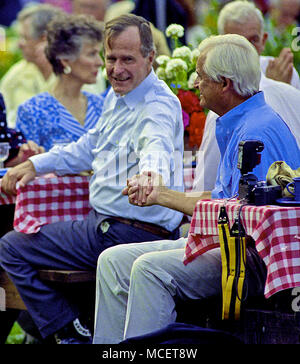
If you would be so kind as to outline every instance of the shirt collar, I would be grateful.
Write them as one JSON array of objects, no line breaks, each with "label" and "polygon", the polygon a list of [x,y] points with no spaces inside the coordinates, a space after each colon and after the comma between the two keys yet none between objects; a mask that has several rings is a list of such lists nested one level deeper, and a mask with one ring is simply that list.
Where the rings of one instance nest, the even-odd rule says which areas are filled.
[{"label": "shirt collar", "polygon": [[126,95],[122,96],[115,94],[117,98],[118,99],[122,99],[128,107],[129,109],[133,109],[137,105],[139,101],[143,99],[145,95],[153,86],[154,81],[158,78],[157,77],[153,69],[152,69],[148,76],[134,89],[128,93]]},{"label": "shirt collar", "polygon": [[247,112],[247,111],[264,105],[265,104],[265,100],[263,91],[260,91],[239,105],[235,107],[222,116],[217,119],[217,122],[219,125],[226,126],[226,128],[233,130],[240,121],[241,120],[242,120],[241,116]]}]

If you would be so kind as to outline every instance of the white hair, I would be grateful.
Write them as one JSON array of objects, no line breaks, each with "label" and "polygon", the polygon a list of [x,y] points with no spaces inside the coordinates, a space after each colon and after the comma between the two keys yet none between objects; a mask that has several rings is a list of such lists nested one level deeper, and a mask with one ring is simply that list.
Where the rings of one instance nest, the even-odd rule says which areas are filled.
[{"label": "white hair", "polygon": [[233,1],[225,5],[220,12],[218,18],[218,30],[219,34],[225,34],[225,27],[228,22],[234,22],[242,25],[246,22],[256,17],[260,24],[261,30],[261,34],[264,30],[264,20],[262,12],[251,2],[247,1],[242,1]]},{"label": "white hair", "polygon": [[49,4],[40,4],[30,3],[21,10],[18,14],[17,18],[18,22],[23,22],[28,19],[30,19],[30,25],[31,35],[35,40],[45,35],[47,29],[47,25],[51,22],[51,20],[60,15],[63,14],[62,10],[57,7],[53,6]]},{"label": "white hair", "polygon": [[247,39],[242,36],[235,34],[212,36],[202,41],[199,46],[200,55],[199,57],[205,56],[203,70],[210,78],[216,82],[223,82],[224,77],[230,79],[233,83],[234,90],[240,95],[244,97],[248,97],[253,95],[259,91],[259,86],[261,73],[260,66],[259,57],[255,48]]}]

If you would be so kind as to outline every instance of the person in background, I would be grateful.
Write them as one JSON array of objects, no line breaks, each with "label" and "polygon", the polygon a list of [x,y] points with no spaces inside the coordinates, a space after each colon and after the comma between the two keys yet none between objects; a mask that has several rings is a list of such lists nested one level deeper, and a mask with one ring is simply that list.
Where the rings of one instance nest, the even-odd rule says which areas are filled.
[{"label": "person in background", "polygon": [[[264,93],[266,101],[282,118],[286,123],[295,137],[298,145],[300,149],[300,90],[287,83],[274,80],[265,76],[262,70],[261,75],[260,88]],[[199,151],[200,158],[198,160],[195,173],[194,188],[201,188],[205,190],[210,190],[214,187],[216,179],[218,166],[220,159],[220,153],[215,134],[216,121],[219,116],[210,110],[206,119],[204,132],[202,142]],[[231,9],[232,14],[236,14],[243,13],[248,14],[250,20],[244,20],[243,26],[236,30],[239,34],[244,36],[250,41],[255,42],[256,48],[258,52],[262,47],[261,42],[262,36],[259,19],[263,19],[261,13],[250,2],[242,1],[232,2],[225,6],[221,12],[219,18],[219,22],[224,20],[223,13],[228,14],[227,8]],[[220,25],[220,30],[224,27]],[[262,56],[260,56],[260,61],[262,60]]]},{"label": "person in background", "polygon": [[39,146],[35,143],[31,141],[27,142],[23,134],[13,129],[7,127],[6,114],[6,110],[4,100],[2,95],[0,93],[0,142],[8,142],[10,145],[9,155],[6,161],[4,161],[4,167],[12,167],[27,160],[30,157],[36,154],[43,153],[45,148]]},{"label": "person in background", "polygon": [[84,14],[89,15],[95,17],[96,20],[103,22],[105,17],[105,14],[107,9],[110,4],[110,0],[72,0],[72,13],[77,14]]},{"label": "person in background", "polygon": [[70,13],[72,8],[72,0],[40,0],[41,3],[44,3],[59,7],[60,8],[64,11],[68,13]]},{"label": "person in background", "polygon": [[[192,216],[197,200],[212,198],[231,198],[237,193],[241,174],[237,166],[239,141],[258,140],[264,143],[264,149],[261,156],[261,163],[252,172],[261,180],[265,179],[269,167],[275,160],[285,160],[296,169],[300,164],[300,151],[294,137],[284,122],[272,108],[266,104],[263,92],[258,92],[261,73],[258,54],[248,40],[236,34],[227,34],[209,37],[200,43],[195,86],[200,92],[200,105],[213,111],[219,115],[216,133],[221,156],[216,183],[213,191],[185,193],[171,190],[164,186],[162,177],[149,171],[131,178],[122,192],[129,197],[129,202],[144,209],[157,204]],[[184,261],[185,250],[187,239],[182,238],[175,241],[167,240],[111,247],[100,254],[98,261],[96,280],[96,298],[94,344],[114,344],[128,338],[147,334],[164,327],[176,321],[175,302],[193,299],[221,298],[221,256],[219,248],[212,249],[200,255],[196,255],[197,247],[193,250],[194,259],[188,262]],[[247,246],[246,275],[247,297],[263,295],[266,268],[254,247]],[[258,265],[250,263],[256,261]]]},{"label": "person in background", "polygon": [[284,48],[278,57],[274,58],[269,56],[261,56],[264,49],[269,34],[263,30],[265,25],[263,16],[261,12],[253,3],[246,1],[232,1],[225,5],[220,12],[218,18],[218,30],[219,34],[238,34],[246,37],[254,46],[260,56],[260,62],[262,72],[269,78],[290,84],[300,90],[300,79],[298,73],[293,65],[293,54],[289,48]]},{"label": "person in background", "polygon": [[49,22],[54,18],[58,16],[62,13],[58,8],[43,4],[36,4],[36,5],[25,7],[18,15],[18,19],[20,33],[19,44],[23,54],[24,59],[13,65],[2,78],[0,86],[0,90],[2,93],[5,101],[7,112],[7,122],[9,127],[15,128],[17,110],[19,105],[31,97],[41,92],[51,89],[56,82],[56,78],[52,71],[52,67],[46,58],[44,53],[44,49],[46,45],[46,28]]},{"label": "person in background", "polygon": [[25,137],[44,147],[47,152],[52,146],[61,142],[65,143],[76,141],[85,133],[96,125],[102,112],[104,97],[82,91],[83,84],[94,84],[100,68],[103,64],[100,54],[100,49],[102,45],[102,25],[92,17],[81,15],[69,15],[65,14],[52,21],[47,29],[47,39],[48,43],[45,50],[47,59],[51,65],[58,80],[53,89],[36,95],[19,106],[17,114],[16,128],[21,131]]},{"label": "person in background", "polygon": [[269,15],[270,19],[274,21],[276,29],[279,33],[285,30],[289,26],[293,25],[294,26],[299,26],[299,20],[298,20],[300,13],[300,0],[270,0],[269,11]]},{"label": "person in background", "polygon": [[54,172],[60,175],[77,173],[82,171],[94,169],[89,185],[91,210],[87,218],[81,221],[64,221],[42,226],[37,234],[23,234],[12,231],[0,239],[0,264],[7,272],[14,282],[43,338],[55,337],[60,344],[91,342],[91,333],[82,325],[79,308],[63,292],[39,279],[37,268],[42,266],[56,269],[95,270],[99,253],[112,245],[143,241],[178,238],[179,232],[178,227],[182,219],[182,213],[156,206],[142,210],[129,204],[127,197],[122,194],[127,179],[138,171],[151,170],[163,175],[170,188],[179,191],[183,191],[183,126],[181,105],[178,99],[163,81],[159,80],[152,68],[155,52],[152,34],[149,22],[142,18],[129,13],[106,23],[104,35],[105,59],[106,68],[111,87],[106,97],[102,114],[95,128],[91,129],[78,140],[62,148],[52,148],[49,152],[33,157],[8,171],[2,181],[1,187],[5,193],[15,194],[17,181],[21,186],[41,174]]}]

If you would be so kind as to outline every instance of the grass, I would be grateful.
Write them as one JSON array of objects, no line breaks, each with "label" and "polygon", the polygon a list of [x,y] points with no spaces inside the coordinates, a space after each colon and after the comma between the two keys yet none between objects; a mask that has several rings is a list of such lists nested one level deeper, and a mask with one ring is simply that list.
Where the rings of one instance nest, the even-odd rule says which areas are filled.
[{"label": "grass", "polygon": [[15,322],[9,334],[5,343],[6,344],[22,344],[25,338],[25,333],[17,322]]}]

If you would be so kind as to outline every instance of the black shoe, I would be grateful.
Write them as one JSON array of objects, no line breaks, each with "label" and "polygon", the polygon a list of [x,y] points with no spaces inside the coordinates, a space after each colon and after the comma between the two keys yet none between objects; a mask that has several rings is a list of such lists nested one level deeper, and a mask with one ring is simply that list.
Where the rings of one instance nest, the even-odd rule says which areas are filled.
[{"label": "black shoe", "polygon": [[59,344],[92,344],[92,336],[90,330],[86,327],[82,325],[78,318],[76,318],[76,319],[60,330],[54,335],[56,343]]}]

